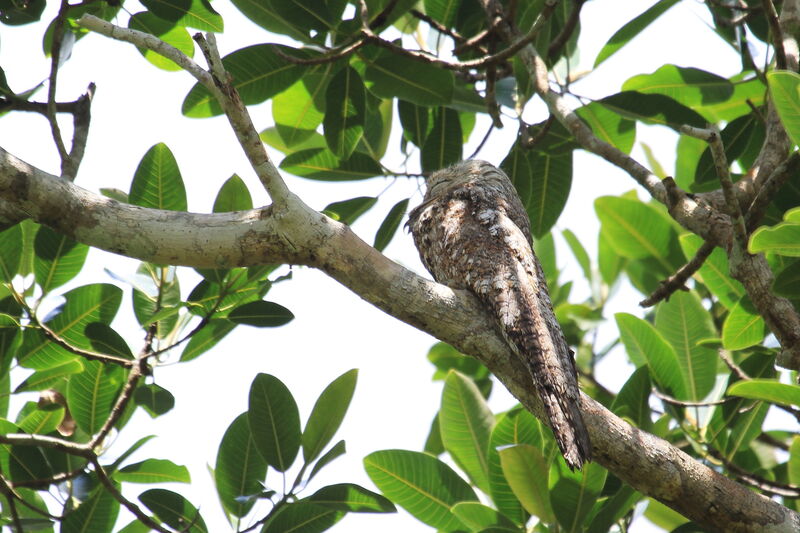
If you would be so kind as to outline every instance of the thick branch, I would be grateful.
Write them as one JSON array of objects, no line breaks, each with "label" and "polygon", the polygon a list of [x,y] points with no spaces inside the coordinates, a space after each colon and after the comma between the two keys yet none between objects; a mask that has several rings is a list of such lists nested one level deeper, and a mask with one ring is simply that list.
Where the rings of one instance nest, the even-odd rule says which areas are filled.
[{"label": "thick branch", "polygon": [[[160,211],[122,204],[91,193],[30,166],[0,149],[0,199],[17,204],[38,222],[48,224],[86,244],[148,261],[198,267],[229,267],[271,263],[295,263],[319,268],[372,304],[403,321],[480,358],[527,408],[541,413],[541,404],[534,390],[529,388],[529,374],[498,334],[491,319],[472,295],[448,288],[417,276],[364,243],[347,227],[297,203],[277,217],[271,208],[240,212],[209,215]],[[583,395],[583,411],[591,436],[596,460],[639,491],[664,502],[698,522],[723,531],[798,531],[800,516],[777,503],[756,494],[709,469],[665,441],[631,427],[591,399]],[[0,435],[0,442],[20,444],[24,442],[7,440]]]}]

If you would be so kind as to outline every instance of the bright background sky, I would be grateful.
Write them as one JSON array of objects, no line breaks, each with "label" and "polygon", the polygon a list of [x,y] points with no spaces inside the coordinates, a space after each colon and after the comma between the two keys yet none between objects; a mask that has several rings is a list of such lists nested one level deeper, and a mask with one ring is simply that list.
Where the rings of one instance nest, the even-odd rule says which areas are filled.
[{"label": "bright background sky", "polygon": [[[317,396],[329,382],[351,368],[360,369],[355,398],[335,440],[346,439],[348,454],[322,470],[308,494],[324,484],[350,481],[374,489],[364,472],[361,459],[372,451],[391,448],[421,450],[440,399],[442,382],[431,382],[433,368],[424,357],[435,339],[381,312],[318,271],[295,266],[292,281],[276,285],[266,298],[290,308],[297,319],[278,329],[239,327],[214,349],[192,363],[164,365],[155,370],[154,381],[176,395],[176,407],[154,421],[140,411],[106,454],[108,463],[142,435],[158,435],[128,461],[162,457],[190,467],[192,486],[166,485],[198,504],[211,532],[228,530],[206,466],[213,466],[219,441],[230,422],[247,407],[249,384],[258,372],[272,373],[284,382],[295,395],[304,424]],[[114,187],[127,191],[140,158],[154,143],[165,142],[176,156],[187,189],[190,211],[209,212],[220,185],[235,172],[245,180],[257,206],[269,201],[238,146],[225,118],[187,119],[180,114],[181,103],[195,80],[184,72],[165,72],[150,65],[133,46],[92,34],[78,43],[59,76],[58,101],[71,101],[82,95],[90,81],[97,84],[88,148],[76,184],[95,192],[101,187]],[[599,98],[616,92],[631,75],[652,72],[666,63],[702,68],[724,76],[739,71],[738,56],[708,28],[707,8],[693,0],[685,0],[662,16],[649,30],[572,88],[580,95]],[[637,187],[631,178],[599,158],[575,151],[573,191],[556,228],[572,229],[595,258],[598,222],[592,205],[595,197],[623,192]],[[392,204],[411,195],[411,207],[420,201],[422,184],[415,179],[378,178],[361,182],[329,184],[286,175],[288,186],[314,208],[320,209],[331,202],[383,192],[377,206],[355,223],[354,230],[369,243]],[[47,77],[49,65],[42,52],[41,39],[46,24],[56,15],[57,2],[49,2],[42,24],[0,28],[0,61],[12,89],[22,92]],[[39,114],[13,113],[2,118],[0,146],[36,167],[58,175],[59,163],[46,120]],[[590,69],[598,50],[617,29],[654,2],[594,0],[583,7],[579,70]],[[224,17],[226,31],[217,38],[223,55],[247,45],[277,40],[244,18],[228,1],[216,0],[213,5]],[[402,510],[392,515],[348,515],[332,531],[431,531]],[[125,276],[133,276],[138,262],[92,249],[82,275],[58,292],[83,284],[112,281],[103,268]],[[673,172],[675,136],[664,128],[640,128],[634,156],[645,162],[638,141],[649,143],[667,172]],[[621,311],[641,315],[637,294],[625,285],[607,307],[599,347],[617,335],[612,314]],[[598,381],[617,391],[633,370],[618,349],[598,366]],[[565,244],[558,237],[558,259],[563,281],[576,280],[570,301],[581,301],[590,292]],[[426,276],[409,235],[402,232],[385,251],[387,256]],[[516,125],[509,120],[505,129],[497,132],[478,156],[498,165],[515,139]],[[137,352],[144,336],[134,322],[129,289],[114,326]],[[249,108],[258,130],[271,125],[271,102]],[[496,413],[516,403],[498,384],[489,403]],[[182,293],[187,296],[199,279],[192,270],[181,269]],[[470,154],[486,130],[487,121],[480,119],[464,155]],[[399,154],[400,130],[395,126],[387,153]],[[630,530],[637,533],[656,530],[641,518]],[[271,471],[266,484],[280,489],[280,476]],[[146,489],[126,483],[129,498]],[[385,160],[389,168],[400,168],[398,156]],[[269,150],[277,165],[283,155]],[[63,121],[62,131],[69,136],[69,121]],[[46,100],[45,90],[34,99]],[[115,22],[126,26],[127,16]]]}]

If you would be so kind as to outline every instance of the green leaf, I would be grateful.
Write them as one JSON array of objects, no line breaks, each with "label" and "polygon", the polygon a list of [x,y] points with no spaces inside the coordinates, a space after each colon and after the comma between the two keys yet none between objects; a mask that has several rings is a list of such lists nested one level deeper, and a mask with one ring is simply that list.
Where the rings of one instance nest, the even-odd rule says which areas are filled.
[{"label": "green leaf", "polygon": [[433,111],[433,126],[420,151],[421,165],[423,171],[432,172],[446,167],[461,160],[462,156],[462,141],[461,126],[458,112],[454,109],[439,107]]},{"label": "green leaf", "polygon": [[574,472],[570,470],[563,461],[559,460],[555,465],[558,475],[551,473],[550,482],[550,499],[553,511],[558,521],[566,532],[577,532],[582,530],[589,513],[599,497],[607,476],[607,471],[601,466],[596,463],[588,463],[583,466],[582,470]]},{"label": "green leaf", "polygon": [[592,272],[590,259],[588,254],[583,246],[573,232],[568,229],[564,229],[562,234],[573,253],[581,268],[586,280],[592,280]]},{"label": "green leaf", "polygon": [[620,197],[604,196],[595,200],[595,209],[602,225],[602,230],[608,238],[610,246],[621,256],[632,259],[641,259],[653,256],[666,272],[671,272],[673,267],[670,256],[670,251],[678,246],[676,231],[667,219],[653,207],[634,199]]},{"label": "green leaf", "polygon": [[766,333],[766,325],[763,319],[757,311],[748,297],[744,296],[730,311],[722,327],[722,339],[723,347],[728,350],[741,350],[761,343]]},{"label": "green leaf", "polygon": [[498,451],[504,475],[515,495],[527,511],[548,523],[554,522],[555,518],[550,502],[548,487],[549,469],[541,450],[528,444],[518,444]]},{"label": "green leaf", "polygon": [[111,493],[103,487],[95,489],[91,497],[74,510],[68,513],[61,524],[60,533],[100,533],[111,532],[116,521],[120,505]]},{"label": "green leaf", "polygon": [[69,409],[78,426],[89,435],[93,435],[99,431],[111,411],[123,382],[123,373],[121,368],[96,361],[83,360],[84,371],[72,377],[69,381],[66,393],[66,398]]},{"label": "green leaf", "polygon": [[344,373],[329,384],[320,395],[315,404],[307,421],[301,440],[304,460],[308,464],[317,458],[330,441],[340,426],[351,402],[357,380],[358,372],[355,368]]},{"label": "green leaf", "polygon": [[472,380],[455,371],[451,371],[446,378],[439,415],[440,430],[443,444],[454,460],[476,486],[484,492],[489,494],[488,463],[488,445],[494,422],[494,417],[484,398]]},{"label": "green leaf", "polygon": [[137,405],[141,407],[153,418],[164,414],[172,409],[175,403],[175,398],[168,390],[154,383],[139,385],[135,391],[133,399]]},{"label": "green leaf", "polygon": [[236,327],[236,323],[226,319],[213,319],[189,340],[181,354],[180,361],[183,362],[189,361],[208,351],[214,346]]},{"label": "green leaf", "polygon": [[101,322],[88,323],[84,330],[84,334],[91,344],[92,349],[100,353],[131,359],[133,358],[130,348],[120,334],[108,325]]},{"label": "green leaf", "polygon": [[460,4],[460,0],[424,0],[423,4],[425,9],[424,12],[433,19],[439,22],[445,27],[449,28],[454,22],[459,11]]},{"label": "green leaf", "polygon": [[[760,148],[764,140],[764,126],[761,118],[753,112],[735,119],[727,124],[721,133],[721,138],[729,164],[740,158],[746,151]],[[695,186],[700,186],[704,184],[716,184],[718,180],[717,170],[709,147],[706,147],[698,162],[694,180]]]},{"label": "green leaf", "polygon": [[415,104],[406,100],[398,99],[398,114],[403,130],[405,138],[420,148],[424,145],[424,142],[430,129],[430,111],[427,107]]},{"label": "green leaf", "polygon": [[659,94],[647,94],[635,91],[624,91],[599,100],[600,104],[624,117],[634,120],[638,120],[647,124],[664,125],[678,131],[682,125],[686,124],[700,128],[704,128],[707,124],[705,118],[692,109],[666,96]]},{"label": "green leaf", "polygon": [[177,465],[169,460],[157,459],[148,459],[144,461],[126,466],[117,471],[114,475],[114,479],[118,481],[149,484],[170,482],[191,483],[189,471],[185,466]]},{"label": "green leaf", "polygon": [[635,91],[647,94],[661,94],[697,111],[706,117],[709,122],[717,122],[717,117],[712,114],[704,113],[704,107],[728,101],[734,95],[734,84],[727,79],[706,71],[690,67],[681,67],[667,63],[651,74],[644,74],[635,76],[627,80],[622,87],[622,91]]},{"label": "green leaf", "polygon": [[522,148],[517,142],[500,165],[512,181],[530,218],[533,237],[542,238],[558,219],[564,207],[571,188],[572,174],[572,152],[576,145],[571,135],[564,127],[555,124],[543,131],[544,125],[539,125],[530,132],[534,135],[545,134],[533,149]]},{"label": "green leaf", "polygon": [[595,68],[627,44],[635,37],[667,10],[680,0],[661,0],[630,21],[628,22],[613,35],[600,51],[594,63]]},{"label": "green leaf", "polygon": [[[396,97],[423,106],[447,105],[451,100],[453,95],[454,81],[453,73],[440,67],[381,50],[375,54],[374,60],[365,58],[367,66],[364,76],[370,91],[377,96],[383,98],[392,98]],[[460,140],[460,135],[452,135]]]},{"label": "green leaf", "polygon": [[242,413],[232,422],[224,434],[218,451],[214,473],[214,477],[218,494],[223,506],[228,513],[239,518],[246,516],[256,503],[256,497],[251,497],[261,493],[263,489],[262,484],[267,474],[267,464],[256,450],[249,426],[247,413]]},{"label": "green leaf", "polygon": [[44,409],[36,408],[18,421],[18,426],[23,432],[31,434],[41,434],[45,435],[56,430],[63,420],[65,413],[64,407],[56,404],[53,404]]},{"label": "green leaf", "polygon": [[134,176],[129,195],[129,200],[132,204],[150,208],[181,211],[187,211],[186,192],[177,162],[167,145],[163,143],[158,143],[149,149],[140,162]]},{"label": "green leaf", "polygon": [[380,513],[389,513],[396,512],[395,506],[386,498],[355,484],[349,483],[342,483],[323,487],[308,498],[309,501],[334,509],[351,512]]},{"label": "green leaf", "polygon": [[654,379],[663,391],[674,397],[685,397],[687,388],[681,372],[681,364],[674,349],[661,334],[648,322],[627,313],[617,313],[615,316],[621,339],[632,362],[638,366],[647,364]]},{"label": "green leaf", "polygon": [[[176,48],[189,57],[194,56],[194,43],[188,31],[182,26],[173,24],[155,15],[151,12],[141,12],[133,15],[129,20],[128,24],[129,28],[153,35],[170,45]],[[178,71],[182,68],[171,60],[151,50],[139,48],[139,52],[153,65],[167,71]]]},{"label": "green leaf", "polygon": [[392,501],[426,524],[444,531],[453,531],[465,526],[450,512],[450,508],[457,503],[464,501],[479,501],[471,487],[446,464],[434,457],[423,453],[403,450],[384,450],[373,452],[364,458],[365,469],[372,482]]},{"label": "green leaf", "polygon": [[308,33],[312,30],[325,31],[331,29],[332,22],[338,19],[329,12],[330,7],[328,3],[320,3],[313,0],[233,0],[233,4],[249,19],[270,32],[282,34],[301,41],[310,41]]},{"label": "green leaf", "polygon": [[40,20],[42,14],[46,6],[46,0],[33,0],[28,2],[18,2],[8,1],[2,3],[2,15],[0,22],[6,25],[12,26],[29,24]]},{"label": "green leaf", "polygon": [[[223,65],[232,77],[232,82],[245,105],[253,105],[263,102],[288,88],[298,80],[303,72],[303,66],[292,63],[279,54],[301,57],[301,52],[286,46],[270,44],[259,44],[237,50],[222,59]],[[197,83],[186,96],[182,105],[182,113],[188,117],[203,118],[223,114],[221,106],[205,87]]]},{"label": "green leaf", "polygon": [[764,252],[772,252],[783,256],[796,257],[800,257],[800,224],[783,222],[771,227],[765,226],[760,227],[754,231],[750,238],[748,245],[748,251],[753,254]]},{"label": "green leaf", "polygon": [[307,481],[309,481],[325,466],[337,458],[345,454],[346,452],[345,440],[340,440],[325,453],[314,465],[308,477]]},{"label": "green leaf", "polygon": [[[649,400],[651,389],[649,370],[647,366],[641,366],[634,371],[620,390],[613,402],[611,409],[616,415],[634,422],[637,427],[647,430],[652,426],[651,415]],[[622,323],[626,323],[627,331],[644,327],[625,317],[632,316],[620,313],[616,315],[621,333],[623,328]],[[631,335],[627,340],[634,343],[638,340]],[[647,333],[640,332],[640,336],[644,337]]]},{"label": "green leaf", "polygon": [[325,207],[322,212],[345,224],[350,225],[357,219],[377,203],[377,197],[357,197],[348,200],[332,203]]},{"label": "green leaf", "polygon": [[730,428],[730,435],[723,449],[720,450],[728,461],[733,461],[737,452],[747,449],[755,438],[762,433],[764,420],[771,405],[764,402],[758,402],[757,404],[746,409],[737,417],[735,422]]},{"label": "green leaf", "polygon": [[266,462],[280,472],[285,472],[292,464],[300,447],[301,437],[299,414],[296,403],[290,391],[282,382],[272,375],[259,373],[253,381],[250,389],[248,415],[249,425],[256,448]]},{"label": "green leaf", "polygon": [[37,391],[53,387],[59,383],[66,383],[66,378],[72,375],[83,371],[83,366],[79,359],[73,359],[62,364],[48,369],[35,372],[22,382],[14,391],[16,393],[28,391]]},{"label": "green leaf", "polygon": [[212,8],[208,0],[142,0],[142,4],[158,17],[181,26],[188,26],[199,30],[219,33],[223,32],[224,28],[222,17]]},{"label": "green leaf", "polygon": [[345,512],[334,509],[330,507],[304,500],[285,505],[272,515],[264,525],[262,531],[272,533],[320,533],[330,528],[344,516]]},{"label": "green leaf", "polygon": [[794,144],[800,144],[800,92],[797,91],[800,86],[800,75],[794,72],[788,71],[770,71],[767,76],[770,93],[777,112],[785,128],[787,133],[792,140]]},{"label": "green leaf", "polygon": [[800,436],[795,435],[792,441],[789,452],[790,452],[790,456],[788,462],[787,472],[790,483],[796,485],[800,482]]},{"label": "green leaf", "polygon": [[[310,66],[300,79],[287,89],[274,97],[272,101],[272,112],[278,134],[287,147],[300,149],[303,142],[312,138],[316,133],[316,129],[324,120],[326,107],[325,90],[329,83],[331,73],[335,64],[329,63],[322,65]],[[324,141],[320,146],[326,145]],[[306,148],[311,146],[302,146]]]},{"label": "green leaf", "polygon": [[85,261],[89,247],[84,244],[75,241],[64,235],[58,233],[46,226],[41,226],[38,231],[34,243],[34,273],[36,281],[45,293],[73,279],[81,270]]},{"label": "green leaf", "polygon": [[[88,350],[92,349],[90,340],[86,338],[84,331],[88,324],[95,322],[110,323],[116,314],[122,298],[122,292],[118,287],[108,284],[93,284],[75,288],[64,294],[65,302],[58,313],[45,323],[54,333],[73,346]],[[34,329],[26,329],[22,343],[17,352],[17,359],[25,367],[40,370],[60,365],[77,357],[49,340],[39,331]]]},{"label": "green leaf", "polygon": [[0,233],[0,275],[2,280],[10,282],[18,272],[22,255],[23,245],[22,225],[16,224],[5,230]]},{"label": "green leaf", "polygon": [[325,100],[326,104],[326,110],[323,122],[323,127],[327,144],[330,150],[338,157],[342,159],[348,159],[355,149],[364,132],[364,128],[366,109],[366,90],[359,74],[351,67],[347,66],[334,75],[327,87]]},{"label": "green leaf", "polygon": [[164,489],[150,489],[139,495],[139,500],[162,521],[173,528],[188,533],[207,533],[208,530],[203,519],[196,508],[180,494]]},{"label": "green leaf", "polygon": [[214,213],[228,212],[249,210],[253,208],[253,202],[249,190],[242,179],[238,175],[234,174],[224,183],[220,189],[214,202],[213,209]]},{"label": "green leaf", "polygon": [[259,327],[276,327],[284,325],[292,320],[294,316],[288,309],[276,303],[267,301],[259,300],[260,301],[249,302],[236,307],[228,316],[229,320],[237,324],[244,324]]},{"label": "green leaf", "polygon": [[702,340],[717,336],[709,313],[702,305],[696,293],[678,291],[671,296],[669,300],[659,303],[656,309],[655,327],[674,348],[686,388],[687,397],[677,397],[684,400],[701,401],[714,387],[718,357],[715,350],[697,344]]},{"label": "green leaf", "polygon": [[[697,272],[695,276],[700,278],[702,282],[720,301],[726,308],[731,309],[746,292],[740,282],[730,277],[727,256],[721,248],[716,247]],[[702,239],[696,235],[688,233],[680,236],[680,244],[687,260],[691,259],[703,243]]]},{"label": "green leaf", "polygon": [[597,102],[593,102],[577,109],[575,113],[587,123],[598,138],[616,147],[624,153],[630,153],[634,145],[636,134],[635,122],[624,118]]},{"label": "green leaf", "polygon": [[494,533],[509,532],[515,532],[519,533],[523,530],[510,519],[500,512],[492,508],[477,502],[461,502],[452,507],[452,513],[473,531],[477,532],[486,531],[490,531]]},{"label": "green leaf", "polygon": [[603,503],[596,514],[591,515],[586,533],[606,533],[627,514],[628,514],[635,504],[643,498],[641,494],[628,485],[623,484],[617,492],[603,502],[601,499],[598,503]]},{"label": "green leaf", "polygon": [[376,233],[373,247],[382,252],[391,241],[398,229],[407,210],[409,199],[407,198],[398,202],[392,207]]},{"label": "green leaf", "polygon": [[800,386],[792,384],[787,384],[781,383],[775,380],[765,379],[753,379],[745,381],[739,381],[730,386],[726,393],[727,395],[736,396],[785,405],[789,405],[800,406]]},{"label": "green leaf", "polygon": [[280,167],[288,172],[298,176],[325,181],[340,181],[365,179],[383,175],[383,170],[379,163],[369,156],[360,152],[354,152],[349,159],[345,160],[338,159],[330,150],[322,148],[312,148],[298,151],[289,155],[280,163]]},{"label": "green leaf", "polygon": [[[300,130],[297,129],[289,130],[275,126],[264,129],[259,135],[263,142],[285,154],[290,154],[297,151],[316,148],[326,148],[327,145],[323,135],[315,131]],[[283,136],[286,136],[292,144],[287,143]],[[305,134],[301,133],[305,131]]]}]

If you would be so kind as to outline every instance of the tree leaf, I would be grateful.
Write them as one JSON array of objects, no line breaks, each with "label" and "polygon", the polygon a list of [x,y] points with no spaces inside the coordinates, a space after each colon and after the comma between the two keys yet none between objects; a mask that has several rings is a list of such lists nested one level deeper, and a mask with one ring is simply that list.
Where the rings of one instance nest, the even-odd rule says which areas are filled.
[{"label": "tree leaf", "polygon": [[581,268],[585,278],[588,282],[592,280],[592,272],[590,259],[588,254],[583,246],[573,232],[568,229],[564,229],[562,234]]},{"label": "tree leaf", "polygon": [[331,203],[321,211],[344,224],[350,225],[357,219],[377,203],[377,197],[357,197],[348,200]]},{"label": "tree leaf", "polygon": [[224,183],[220,189],[214,202],[213,209],[214,213],[228,212],[249,210],[253,208],[253,202],[249,190],[242,179],[238,175],[234,174]]},{"label": "tree leaf", "polygon": [[308,482],[325,466],[337,458],[345,454],[346,452],[345,440],[340,440],[325,453],[314,465],[308,477]]},{"label": "tree leaf", "polygon": [[377,96],[383,98],[392,98],[396,97],[423,106],[447,105],[453,97],[454,77],[452,72],[433,65],[407,58],[387,51],[379,50],[372,59],[364,58],[367,66],[364,76],[370,91]]},{"label": "tree leaf", "polygon": [[722,342],[725,349],[730,350],[740,350],[761,343],[766,333],[766,325],[763,318],[755,309],[748,296],[744,296],[731,309],[722,327]]},{"label": "tree leaf", "polygon": [[350,66],[343,68],[333,77],[328,85],[325,98],[326,110],[323,121],[323,127],[328,148],[338,157],[342,159],[348,159],[354,151],[364,132],[366,109],[366,90],[359,74]]},{"label": "tree leaf", "polygon": [[430,112],[429,108],[402,99],[398,99],[398,114],[403,130],[405,138],[420,148],[422,147],[432,124],[430,124]]},{"label": "tree leaf", "polygon": [[576,109],[578,116],[586,122],[597,137],[614,146],[623,152],[629,154],[633,147],[636,136],[636,129],[634,121],[624,118],[597,102],[593,102]]},{"label": "tree leaf", "polygon": [[790,71],[772,71],[767,74],[768,83],[771,96],[777,112],[785,128],[787,133],[792,140],[794,144],[800,144],[800,93],[797,92],[800,85],[800,75]]},{"label": "tree leaf", "polygon": [[672,295],[668,301],[663,301],[656,307],[655,327],[673,347],[677,356],[686,389],[687,396],[677,398],[692,401],[700,401],[710,392],[714,385],[718,358],[714,350],[698,344],[702,340],[715,336],[716,332],[709,313],[702,305],[696,293],[678,291]]},{"label": "tree leaf", "polygon": [[133,358],[130,348],[120,334],[108,325],[101,322],[93,322],[86,325],[84,329],[84,334],[89,341],[93,350],[105,354],[131,359]]},{"label": "tree leaf", "polygon": [[800,386],[781,383],[775,380],[765,379],[753,379],[745,381],[739,381],[731,385],[726,392],[727,395],[736,396],[785,405],[789,405],[800,406]]},{"label": "tree leaf", "polygon": [[322,148],[312,148],[298,151],[287,156],[280,164],[280,168],[295,175],[307,178],[328,181],[360,180],[383,175],[383,170],[378,162],[369,156],[360,152],[354,152],[349,159],[345,160],[338,159],[330,150]]},{"label": "tree leaf", "polygon": [[324,31],[330,29],[334,21],[338,19],[330,13],[328,3],[322,4],[313,0],[233,0],[233,4],[249,19],[270,32],[282,34],[301,41],[310,41],[309,32],[313,29]]},{"label": "tree leaf", "polygon": [[458,112],[450,108],[440,107],[433,111],[433,126],[424,143],[420,152],[421,166],[423,171],[432,172],[446,167],[462,159],[462,139],[461,126]]},{"label": "tree leaf", "polygon": [[129,200],[132,204],[150,208],[183,211],[187,210],[186,192],[177,162],[167,145],[163,143],[158,143],[149,149],[140,162],[134,176],[129,195]]},{"label": "tree leaf", "polygon": [[189,340],[181,354],[180,361],[183,362],[189,361],[208,351],[214,346],[236,327],[236,323],[229,320],[220,318],[221,319],[213,319]]},{"label": "tree leaf", "polygon": [[581,531],[592,508],[599,497],[607,476],[607,471],[596,463],[588,463],[579,471],[574,472],[569,469],[564,461],[559,459],[553,467],[557,472],[557,476],[551,471],[550,484],[550,499],[553,511],[557,520],[567,532],[576,532]]},{"label": "tree leaf", "polygon": [[454,22],[458,13],[460,2],[457,0],[424,0],[423,4],[425,9],[424,12],[433,19],[439,22],[445,27],[449,28]]},{"label": "tree leaf", "polygon": [[84,533],[88,532],[97,533],[110,533],[115,525],[120,505],[111,493],[103,487],[98,487],[89,499],[80,504],[77,508],[68,513],[61,524],[60,533]]},{"label": "tree leaf", "polygon": [[444,531],[452,531],[465,526],[449,511],[452,506],[463,501],[479,501],[471,487],[447,465],[438,459],[424,453],[402,450],[383,450],[374,452],[364,458],[364,464],[368,475],[372,481],[388,498],[424,523]]},{"label": "tree leaf", "polygon": [[63,420],[65,413],[64,407],[59,405],[54,404],[45,409],[35,408],[16,423],[23,432],[31,434],[41,434],[45,435],[56,430]]},{"label": "tree leaf", "polygon": [[171,461],[162,459],[148,459],[144,461],[126,466],[117,471],[114,475],[114,479],[118,481],[150,484],[157,483],[174,482],[187,483],[191,482],[189,471],[185,466],[177,465]]},{"label": "tree leaf", "polygon": [[439,413],[440,430],[443,444],[455,461],[469,477],[472,482],[485,493],[489,494],[488,465],[488,445],[494,422],[494,417],[484,398],[472,380],[455,371],[450,371],[446,379],[442,395],[442,402]]},{"label": "tree leaf", "polygon": [[259,373],[253,381],[250,389],[248,415],[249,426],[256,448],[266,462],[280,472],[285,472],[292,464],[300,447],[301,437],[299,414],[296,403],[288,388],[273,375]]},{"label": "tree leaf", "polygon": [[315,460],[331,440],[341,424],[352,399],[357,379],[358,372],[355,368],[344,373],[329,384],[320,395],[315,404],[308,419],[301,439],[304,461],[308,464]]},{"label": "tree leaf", "polygon": [[504,475],[513,492],[528,512],[538,517],[544,522],[552,523],[555,519],[550,502],[550,497],[548,489],[549,468],[540,449],[528,444],[522,443],[499,450],[499,455]]},{"label": "tree leaf", "polygon": [[647,94],[635,91],[624,91],[599,100],[600,104],[624,117],[634,120],[638,120],[648,124],[665,125],[679,132],[681,125],[686,124],[700,128],[704,128],[706,124],[705,120],[700,114],[688,107],[666,96],[659,94]]},{"label": "tree leaf", "polygon": [[510,519],[497,510],[477,502],[462,502],[453,506],[452,511],[454,515],[458,518],[473,531],[490,531],[494,533],[510,532],[511,533],[521,533],[523,530]]},{"label": "tree leaf", "polygon": [[350,512],[381,513],[389,513],[396,512],[395,506],[385,497],[352,483],[341,483],[323,487],[308,498],[309,501],[335,509]]},{"label": "tree leaf", "polygon": [[407,210],[409,199],[407,198],[398,202],[392,207],[376,233],[373,247],[382,252],[391,241],[398,229]]},{"label": "tree leaf", "polygon": [[22,255],[23,245],[22,225],[16,224],[0,233],[0,279],[9,282],[14,278],[19,268]]},{"label": "tree leaf", "polygon": [[142,407],[153,419],[168,412],[174,407],[175,399],[173,395],[166,389],[154,383],[142,384],[138,386],[134,393],[134,400],[137,405]]},{"label": "tree leaf", "polygon": [[83,366],[79,359],[73,359],[62,364],[45,370],[36,371],[23,381],[14,391],[14,393],[43,390],[48,388],[52,388],[59,383],[66,383],[66,378],[72,375],[83,371]]},{"label": "tree leaf", "polygon": [[141,3],[157,16],[163,19],[177,24],[181,26],[188,26],[199,30],[219,33],[223,32],[224,28],[222,17],[213,9],[207,0],[143,0]]},{"label": "tree leaf", "polygon": [[229,313],[228,318],[231,322],[259,327],[276,327],[284,325],[292,320],[294,316],[288,309],[276,303],[267,301],[259,300],[242,304]]},{"label": "tree leaf", "polygon": [[217,491],[223,506],[227,513],[239,518],[246,516],[256,503],[256,498],[249,497],[262,493],[263,488],[261,483],[265,480],[267,473],[267,464],[257,451],[251,434],[247,413],[242,413],[231,423],[222,438],[217,456],[214,475]]},{"label": "tree leaf", "polygon": [[173,528],[188,533],[207,533],[208,530],[203,519],[196,508],[180,494],[164,489],[150,489],[139,495],[139,500],[162,521]]},{"label": "tree leaf", "polygon": [[[305,53],[289,47],[271,44],[260,44],[239,49],[222,58],[223,65],[232,77],[232,83],[239,93],[243,103],[247,105],[254,105],[263,102],[288,88],[298,80],[303,72],[303,66],[297,65],[284,58],[285,55],[301,57],[305,57]],[[223,114],[221,106],[205,87],[198,83],[191,88],[182,105],[182,113],[188,117],[203,118]]]},{"label": "tree leaf", "polygon": [[[620,390],[610,409],[617,415],[632,421],[641,429],[648,430],[653,425],[650,418],[651,412],[649,404],[651,385],[648,366],[640,366],[631,375]],[[643,327],[633,321],[625,325],[631,330]],[[617,315],[618,324],[627,320],[623,313]],[[631,335],[629,342],[639,341]],[[639,332],[640,338],[645,337],[647,333]],[[620,325],[621,334],[624,326]]]},{"label": "tree leaf", "polygon": [[[330,75],[334,68],[335,62],[326,64],[310,66],[300,79],[287,89],[274,97],[272,101],[272,112],[278,134],[288,147],[299,149],[301,144],[314,136],[317,128],[322,122],[325,116],[326,104],[325,91],[329,84]],[[325,145],[324,140],[321,146]]]},{"label": "tree leaf", "polygon": [[594,66],[595,68],[614,54],[621,48],[627,44],[635,37],[667,10],[680,0],[661,0],[630,21],[628,22],[613,35],[600,51],[595,60]]},{"label": "tree leaf", "polygon": [[346,513],[327,506],[321,505],[306,500],[302,500],[285,505],[272,515],[265,524],[262,531],[273,533],[320,533],[327,530],[342,518]]},{"label": "tree leaf", "polygon": [[123,375],[121,368],[96,361],[83,360],[84,371],[72,377],[69,381],[66,392],[66,398],[69,409],[78,426],[89,435],[93,435],[98,432],[109,415],[122,385]]},{"label": "tree leaf", "polygon": [[659,332],[648,322],[627,313],[617,313],[615,316],[621,339],[632,362],[638,366],[648,365],[653,378],[664,392],[674,397],[678,398],[687,396],[687,386],[684,380],[677,354],[675,350]]},{"label": "tree leaf", "polygon": [[55,231],[46,226],[41,226],[37,232],[34,244],[35,255],[33,265],[35,279],[45,294],[51,290],[64,284],[74,278],[82,268],[88,253],[89,247]]},{"label": "tree leaf", "polygon": [[[697,272],[695,277],[699,277],[703,283],[719,300],[728,309],[732,308],[746,292],[740,282],[730,277],[727,256],[721,248],[716,247]],[[687,260],[691,259],[703,243],[702,239],[696,235],[688,233],[680,236],[679,240],[685,256]]]},{"label": "tree leaf", "polygon": [[783,222],[771,227],[765,226],[761,226],[752,233],[748,245],[748,251],[753,254],[764,252],[772,252],[783,256],[796,257],[800,257],[800,224]]},{"label": "tree leaf", "polygon": [[[170,45],[176,48],[189,57],[194,56],[194,42],[186,28],[163,19],[150,12],[139,12],[130,17],[128,24],[129,28],[153,35]],[[171,60],[149,49],[138,48],[140,53],[153,65],[167,71],[178,71],[182,68]]]}]

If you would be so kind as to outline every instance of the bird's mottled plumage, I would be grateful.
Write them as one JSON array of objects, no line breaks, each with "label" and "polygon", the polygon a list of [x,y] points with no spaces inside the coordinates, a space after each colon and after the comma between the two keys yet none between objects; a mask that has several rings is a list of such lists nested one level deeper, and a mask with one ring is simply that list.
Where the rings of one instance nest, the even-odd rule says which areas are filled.
[{"label": "bird's mottled plumage", "polygon": [[512,350],[529,368],[533,383],[543,403],[557,442],[570,468],[579,468],[592,457],[589,438],[579,410],[579,392],[572,353],[555,318],[542,269],[532,249],[529,219],[513,185],[503,171],[484,161],[469,160],[436,172],[427,179],[427,190],[422,204],[410,212],[408,223],[423,263],[437,281],[455,289],[465,289],[474,293],[496,316],[499,329]]}]

